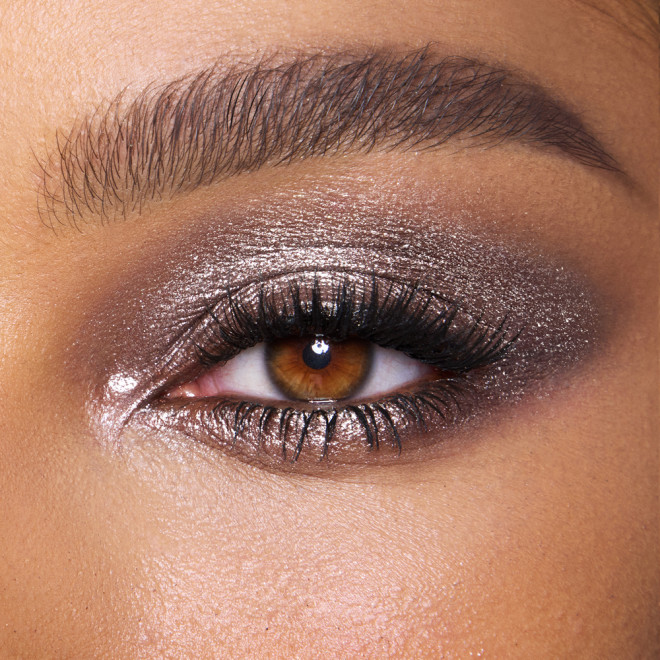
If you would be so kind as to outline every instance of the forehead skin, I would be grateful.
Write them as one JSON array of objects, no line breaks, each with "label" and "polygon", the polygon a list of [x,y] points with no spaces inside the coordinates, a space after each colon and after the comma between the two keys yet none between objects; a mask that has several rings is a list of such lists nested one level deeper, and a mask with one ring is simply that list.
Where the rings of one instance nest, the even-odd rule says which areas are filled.
[{"label": "forehead skin", "polygon": [[[0,655],[8,657],[520,657],[651,658],[657,650],[657,262],[657,53],[651,28],[637,17],[637,5],[536,0],[388,1],[179,0],[6,2],[0,8],[0,479]],[[258,189],[265,195],[276,186],[304,193],[306,177],[316,186],[337,185],[343,174],[372,190],[387,184],[398,190],[442,180],[466,204],[481,196],[498,209],[517,204],[516,212],[495,212],[493,232],[533,239],[596,282],[607,304],[613,330],[601,354],[551,397],[523,406],[450,458],[338,478],[303,479],[255,470],[197,447],[144,441],[114,453],[93,443],[85,428],[83,395],[63,384],[67,351],[91,301],[104,297],[127,267],[149,257],[161,238],[173,235],[186,214]],[[522,72],[574,108],[619,163],[628,180],[553,159],[543,171],[516,150],[402,156],[390,154],[260,173],[169,204],[158,205],[115,226],[54,236],[37,214],[38,163],[52,154],[58,128],[65,131],[126,88],[127,95],[226,59],[249,61],[274,52],[362,47],[420,48],[431,42],[442,52],[492,60]],[[517,174],[502,182],[498,166]]]}]

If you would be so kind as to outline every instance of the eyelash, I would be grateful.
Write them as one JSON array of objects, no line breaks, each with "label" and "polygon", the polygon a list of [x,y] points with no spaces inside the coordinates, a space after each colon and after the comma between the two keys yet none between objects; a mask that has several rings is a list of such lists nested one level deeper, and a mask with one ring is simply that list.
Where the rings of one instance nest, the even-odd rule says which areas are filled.
[{"label": "eyelash", "polygon": [[448,377],[411,386],[408,391],[391,393],[376,401],[350,401],[343,404],[307,404],[279,407],[270,403],[230,399],[157,400],[157,405],[168,409],[176,421],[181,416],[196,420],[194,435],[201,433],[207,443],[227,444],[226,433],[231,435],[231,449],[240,451],[247,435],[251,436],[257,449],[269,434],[274,438],[282,459],[297,462],[307,443],[317,445],[321,459],[326,457],[343,424],[349,422],[359,429],[358,435],[369,449],[378,449],[386,436],[397,453],[401,452],[406,433],[410,428],[423,433],[436,421],[448,427],[469,413],[475,386],[474,375],[501,361],[513,348],[520,333],[511,331],[505,318],[493,325],[486,323],[481,316],[470,316],[462,303],[449,300],[417,284],[412,286],[374,274],[298,273],[228,291],[222,301],[209,306],[190,343],[198,371],[223,363],[255,344],[291,337],[321,334],[337,341],[354,337],[396,350],[450,374]]},{"label": "eyelash", "polygon": [[[416,285],[412,287],[389,280],[383,294],[379,276],[370,275],[370,286],[345,279],[325,287],[333,290],[330,299],[325,296],[319,275],[315,275],[306,296],[298,281],[288,281],[278,299],[275,293],[268,294],[264,284],[257,291],[256,310],[252,310],[240,300],[240,292],[227,292],[225,308],[227,313],[222,317],[213,308],[207,309],[210,321],[205,342],[195,345],[201,361],[208,367],[226,361],[242,351],[259,343],[290,337],[320,334],[339,342],[352,335],[380,346],[401,351],[413,358],[447,371],[462,373],[497,361],[510,347],[517,337],[507,338],[506,318],[495,327],[484,324],[481,317],[474,318],[460,330],[455,320],[462,309],[461,304],[445,300]],[[433,314],[432,303],[442,301],[442,307]],[[204,344],[223,348],[216,350],[206,348]]]}]

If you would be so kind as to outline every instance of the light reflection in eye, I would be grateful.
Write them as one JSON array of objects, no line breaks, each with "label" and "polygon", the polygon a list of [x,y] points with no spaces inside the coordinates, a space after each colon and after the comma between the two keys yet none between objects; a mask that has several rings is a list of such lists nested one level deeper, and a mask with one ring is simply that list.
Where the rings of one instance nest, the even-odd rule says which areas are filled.
[{"label": "light reflection in eye", "polygon": [[328,401],[350,399],[367,400],[404,388],[408,385],[437,376],[438,370],[409,357],[399,351],[380,347],[354,337],[337,343],[328,338],[318,337],[294,338],[260,343],[243,351],[225,363],[214,367],[194,381],[180,386],[170,393],[170,398],[248,397],[253,400],[270,401]]}]

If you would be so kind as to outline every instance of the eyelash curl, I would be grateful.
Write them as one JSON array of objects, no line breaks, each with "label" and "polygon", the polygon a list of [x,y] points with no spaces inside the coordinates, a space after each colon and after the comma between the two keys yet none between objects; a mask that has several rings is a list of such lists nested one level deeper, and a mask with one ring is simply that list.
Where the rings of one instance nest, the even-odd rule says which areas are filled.
[{"label": "eyelash curl", "polygon": [[317,446],[321,459],[326,457],[334,440],[347,422],[359,430],[359,435],[370,450],[378,449],[386,438],[400,455],[406,431],[411,428],[424,433],[434,421],[447,426],[468,415],[473,391],[480,375],[499,362],[512,350],[520,333],[510,332],[506,316],[496,325],[487,324],[482,317],[470,315],[461,302],[451,301],[417,283],[412,286],[374,274],[361,275],[316,273],[289,275],[228,290],[222,301],[209,307],[193,342],[198,367],[207,369],[227,361],[242,351],[259,343],[294,337],[322,335],[338,342],[353,337],[401,352],[441,371],[444,377],[407,386],[404,391],[387,394],[377,401],[312,401],[288,405],[226,398],[168,401],[179,409],[194,408],[199,427],[213,440],[226,444],[226,434],[231,435],[231,448],[236,450],[248,435],[257,449],[267,437],[278,446],[282,459],[296,462],[307,444]]}]

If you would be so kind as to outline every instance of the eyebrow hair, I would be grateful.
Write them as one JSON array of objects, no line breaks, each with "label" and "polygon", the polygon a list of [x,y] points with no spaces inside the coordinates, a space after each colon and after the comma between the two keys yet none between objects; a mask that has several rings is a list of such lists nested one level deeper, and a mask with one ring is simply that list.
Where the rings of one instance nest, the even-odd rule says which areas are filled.
[{"label": "eyebrow hair", "polygon": [[578,115],[537,85],[514,72],[466,57],[437,57],[430,46],[408,53],[386,51],[301,55],[277,63],[273,57],[248,65],[214,66],[161,86],[151,85],[130,101],[125,100],[126,91],[66,132],[57,131],[54,148],[40,164],[39,214],[47,224],[70,222],[76,225],[90,216],[103,220],[142,211],[148,201],[186,193],[233,175],[313,157],[378,150],[429,150],[459,138],[463,146],[491,146],[510,141],[561,152],[586,166],[620,172],[614,159],[585,127]]}]

